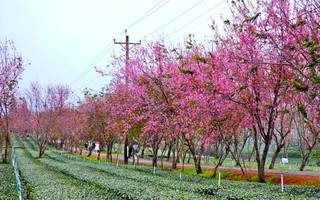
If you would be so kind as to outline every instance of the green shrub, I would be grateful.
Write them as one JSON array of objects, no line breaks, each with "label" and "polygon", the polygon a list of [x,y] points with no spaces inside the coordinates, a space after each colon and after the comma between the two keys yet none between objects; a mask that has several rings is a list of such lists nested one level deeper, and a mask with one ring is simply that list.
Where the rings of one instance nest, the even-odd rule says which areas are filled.
[{"label": "green shrub", "polygon": [[[34,141],[27,141],[21,143],[29,148],[23,149],[24,148],[17,149],[18,159],[18,163],[20,168],[24,194],[24,199],[320,199],[320,188],[301,186],[285,185],[284,192],[281,192],[281,185],[265,184],[250,182],[231,181],[221,180],[220,186],[217,179],[209,178],[190,174],[195,173],[195,169],[186,169],[180,180],[180,170],[172,170],[157,168],[154,175],[152,167],[127,165],[101,164],[82,159],[75,159],[75,155],[67,152],[55,150],[48,150],[43,158],[39,159],[35,159],[38,153],[35,146],[33,146]],[[229,172],[222,171],[222,176],[227,176],[236,175]],[[252,180],[258,179],[255,175]]]},{"label": "green shrub", "polygon": [[16,185],[16,180],[13,167],[11,164],[0,164],[0,199],[18,199],[18,193]]}]

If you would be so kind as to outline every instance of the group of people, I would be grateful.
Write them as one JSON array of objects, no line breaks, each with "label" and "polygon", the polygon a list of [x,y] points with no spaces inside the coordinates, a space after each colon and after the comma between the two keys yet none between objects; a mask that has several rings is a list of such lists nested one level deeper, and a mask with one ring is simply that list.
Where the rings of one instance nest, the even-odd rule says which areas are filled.
[{"label": "group of people", "polygon": [[[129,148],[129,158],[130,160],[132,156],[134,159],[134,157],[139,155],[139,147],[137,143],[136,143],[133,145],[130,144],[128,148]],[[84,145],[84,146],[86,149],[91,148],[92,150],[97,152],[97,154],[100,150],[100,146],[99,142],[93,142],[89,143],[87,141]]]},{"label": "group of people", "polygon": [[99,142],[93,142],[89,144],[87,141],[84,145],[86,149],[87,148],[91,148],[92,150],[97,152],[97,154],[100,150],[100,146]]},{"label": "group of people", "polygon": [[131,156],[134,158],[139,155],[139,148],[138,144],[134,143],[136,144],[132,145],[130,143],[129,148],[129,159],[131,159]]}]

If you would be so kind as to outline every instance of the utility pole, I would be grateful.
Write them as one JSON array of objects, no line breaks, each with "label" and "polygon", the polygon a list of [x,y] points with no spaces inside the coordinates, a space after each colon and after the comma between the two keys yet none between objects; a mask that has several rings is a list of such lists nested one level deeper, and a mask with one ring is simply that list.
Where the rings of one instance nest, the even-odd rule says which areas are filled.
[{"label": "utility pole", "polygon": [[[124,48],[126,53],[125,64],[126,70],[128,67],[129,55],[130,45],[134,45],[131,47],[134,47],[136,45],[140,45],[141,43],[141,41],[140,41],[137,43],[130,43],[129,40],[129,35],[127,35],[127,30],[125,30],[125,42],[116,42],[115,38],[114,40],[114,44],[119,44]],[[126,134],[125,138],[124,151],[124,163],[127,164],[128,164],[128,137]]]}]

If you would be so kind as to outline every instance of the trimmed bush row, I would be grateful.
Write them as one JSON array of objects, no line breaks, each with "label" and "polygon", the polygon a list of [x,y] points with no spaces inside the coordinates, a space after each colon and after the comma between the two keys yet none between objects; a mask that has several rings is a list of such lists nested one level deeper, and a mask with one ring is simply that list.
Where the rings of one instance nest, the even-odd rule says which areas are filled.
[{"label": "trimmed bush row", "polygon": [[[159,186],[160,185],[147,184],[143,182],[134,181],[126,178],[117,176],[107,173],[100,171],[102,170],[94,169],[89,167],[78,165],[83,162],[70,161],[65,158],[61,157],[63,156],[55,155],[51,155],[37,160],[48,168],[52,169],[69,176],[82,181],[98,185],[103,188],[109,193],[125,199],[210,199],[213,197],[207,197],[204,195],[190,192],[182,191],[177,190]],[[33,149],[29,148],[27,150],[33,158],[37,158],[37,151]],[[28,146],[32,146],[32,142],[30,139],[28,142]]]},{"label": "trimmed bush row", "polygon": [[289,199],[320,199],[320,188],[286,185],[284,193],[280,192],[280,185],[274,185],[246,182],[227,181],[221,180],[221,187],[218,188],[216,179],[211,179],[203,177],[184,174],[181,181],[178,173],[167,170],[157,169],[155,176],[153,173],[153,168],[150,167],[140,166],[135,167],[131,165],[121,165],[117,166],[113,165],[100,164],[88,162],[70,161],[66,156],[66,154],[59,154],[54,151],[48,151],[48,156],[63,162],[70,162],[76,165],[88,168],[93,168],[116,176],[150,184],[155,184],[160,186],[178,190],[182,190],[192,192],[196,192],[214,196],[214,198],[223,199],[270,199],[274,198]]},{"label": "trimmed bush row", "polygon": [[18,159],[18,165],[21,172],[22,188],[23,198],[26,199],[121,199],[116,196],[113,196],[106,191],[102,188],[94,184],[85,182],[71,177],[55,170],[51,169],[44,165],[39,161],[42,159],[35,159],[31,156],[30,151],[33,154],[38,152],[30,148],[16,148],[16,152]]},{"label": "trimmed bush row", "polygon": [[[271,185],[255,183],[227,181],[221,181],[221,186],[217,187],[217,180],[203,177],[183,174],[182,180],[180,180],[179,173],[168,170],[157,169],[155,176],[153,173],[153,168],[142,166],[122,165],[116,166],[113,164],[106,165],[105,163],[99,165],[97,162],[85,162],[67,159],[72,155],[68,152],[55,150],[46,151],[46,156],[40,159],[36,159],[38,155],[34,139],[28,139],[22,143],[27,147],[25,152],[33,162],[38,164],[48,171],[74,181],[75,183],[87,185],[87,188],[81,186],[83,190],[96,191],[93,193],[102,195],[92,199],[115,199],[114,197],[121,199],[276,199],[320,199],[320,188],[296,186],[285,186],[285,192],[281,193],[280,185]],[[59,191],[64,189],[57,187],[55,190]],[[54,182],[55,178],[49,181]],[[35,189],[33,185],[32,192]],[[41,198],[37,195],[36,198]]]},{"label": "trimmed bush row", "polygon": [[85,182],[97,184],[109,192],[126,199],[211,199],[201,194],[197,194],[190,192],[176,190],[164,187],[161,187],[161,185],[150,184],[134,180],[128,179],[124,177],[117,176],[107,173],[91,168],[79,165],[78,166],[78,162],[74,162],[68,163],[64,162],[58,162],[50,158],[41,158],[40,162],[60,172],[71,176],[76,179],[81,180]]},{"label": "trimmed bush row", "polygon": [[18,199],[18,195],[17,191],[16,180],[14,172],[14,168],[13,168],[12,164],[0,164],[0,199]]}]

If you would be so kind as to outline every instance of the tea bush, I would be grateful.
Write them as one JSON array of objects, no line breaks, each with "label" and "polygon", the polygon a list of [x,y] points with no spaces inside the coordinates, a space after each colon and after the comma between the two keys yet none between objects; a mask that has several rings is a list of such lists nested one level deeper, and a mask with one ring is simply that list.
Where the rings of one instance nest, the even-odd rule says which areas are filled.
[{"label": "tea bush", "polygon": [[[183,174],[180,180],[180,174],[175,171],[164,169],[156,169],[155,174],[152,167],[126,165],[120,165],[92,162],[81,159],[68,152],[53,149],[47,150],[45,156],[39,160],[36,142],[33,138],[29,138],[23,142],[17,137],[14,143],[22,148],[16,148],[16,153],[18,157],[18,163],[21,173],[23,195],[25,199],[320,199],[320,188],[313,187],[285,185],[285,192],[281,192],[281,185],[263,184],[248,182],[238,182],[221,180],[220,187],[217,179],[203,177],[191,175]],[[14,176],[11,176],[11,180],[12,188],[9,190],[15,193],[8,193],[5,199],[16,199],[17,197],[14,181]],[[9,184],[10,180],[5,183]]]}]

